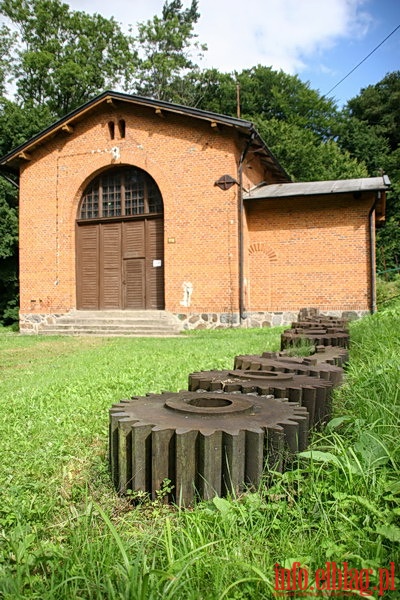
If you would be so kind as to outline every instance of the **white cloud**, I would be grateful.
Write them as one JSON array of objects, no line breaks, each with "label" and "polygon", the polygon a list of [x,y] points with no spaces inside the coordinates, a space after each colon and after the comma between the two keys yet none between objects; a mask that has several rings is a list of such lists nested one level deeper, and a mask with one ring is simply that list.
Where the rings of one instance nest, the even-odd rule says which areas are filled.
[{"label": "white cloud", "polygon": [[[371,23],[371,18],[363,8],[369,0],[247,0],[243,2],[236,0],[199,0],[199,11],[201,16],[196,28],[199,41],[208,45],[208,50],[201,65],[209,67],[213,66],[222,71],[242,70],[260,63],[290,73],[299,73],[305,68],[307,61],[322,56],[323,52],[337,43],[343,38],[364,38]],[[126,26],[150,18],[155,14],[159,14],[165,0],[115,0],[111,3],[107,0],[69,0],[72,9],[99,13],[108,17],[112,15]],[[189,6],[189,0],[184,0],[184,5]]]},{"label": "white cloud", "polygon": [[334,44],[342,37],[365,34],[367,26],[366,15],[359,10],[364,0],[249,0],[236,8],[224,1],[200,0],[201,21],[199,27],[200,38],[207,40],[209,50],[206,62],[223,70],[239,70],[259,63],[291,73],[297,73],[303,69],[308,58],[320,54]]}]

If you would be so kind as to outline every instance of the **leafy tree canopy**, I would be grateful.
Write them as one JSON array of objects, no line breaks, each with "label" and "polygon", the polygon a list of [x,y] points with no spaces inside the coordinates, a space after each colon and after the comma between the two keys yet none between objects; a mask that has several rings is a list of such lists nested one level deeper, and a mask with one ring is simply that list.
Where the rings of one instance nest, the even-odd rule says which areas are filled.
[{"label": "leafy tree canopy", "polygon": [[283,120],[255,118],[255,122],[259,131],[264,139],[268,140],[268,145],[279,160],[294,180],[299,181],[310,181],[340,179],[363,177],[367,175],[367,168],[363,163],[351,157],[349,153],[341,150],[335,141],[331,140],[322,142],[314,132]]},{"label": "leafy tree canopy", "polygon": [[161,16],[155,16],[150,20],[138,24],[138,35],[132,39],[134,46],[139,48],[139,60],[134,72],[132,90],[136,93],[164,100],[177,101],[181,100],[179,90],[179,78],[185,73],[193,69],[197,71],[198,67],[195,62],[195,54],[199,59],[207,47],[196,42],[197,36],[194,32],[194,27],[200,17],[197,0],[192,0],[190,7],[184,10],[181,0],[168,0],[164,3]]},{"label": "leafy tree canopy", "polygon": [[7,81],[8,73],[9,68],[11,60],[10,54],[16,35],[12,34],[9,28],[3,23],[0,27],[0,94],[3,94],[5,91],[5,85]]},{"label": "leafy tree canopy", "polygon": [[334,102],[329,99],[322,98],[317,91],[311,89],[308,83],[304,83],[296,76],[289,75],[281,71],[276,71],[269,67],[259,65],[249,69],[232,73],[221,73],[215,69],[204,70],[193,83],[189,75],[187,79],[186,94],[193,102],[198,107],[229,115],[236,116],[237,112],[237,88],[239,84],[241,114],[251,118],[258,116],[267,119],[275,119],[285,121],[314,132],[323,140],[330,138],[335,130],[338,113]]},{"label": "leafy tree canopy", "polygon": [[386,271],[388,277],[395,273],[395,269],[400,269],[400,110],[400,70],[386,75],[380,82],[362,89],[359,95],[349,101],[342,114],[342,120],[340,128],[339,144],[355,158],[363,157],[370,175],[377,175],[385,171],[389,176],[392,183],[392,189],[387,195],[386,224],[378,230],[377,239],[377,262],[379,270]]},{"label": "leafy tree canopy", "polygon": [[400,143],[400,71],[396,71],[388,74],[378,83],[362,89],[359,95],[349,101],[347,107],[350,115],[355,117],[362,122],[374,128],[377,134],[386,138],[392,151],[396,150]]},{"label": "leafy tree canopy", "polygon": [[23,104],[14,102],[4,97],[0,98],[0,156],[5,155],[14,148],[25,142],[54,121],[54,116],[47,105],[36,105],[31,102]]},{"label": "leafy tree canopy", "polygon": [[17,196],[15,188],[9,183],[0,177],[0,322],[10,323],[17,318],[18,286],[18,225],[17,202]]},{"label": "leafy tree canopy", "polygon": [[356,117],[350,116],[347,112],[343,114],[338,122],[338,132],[339,130],[338,142],[341,148],[349,152],[357,160],[365,162],[368,169],[368,174],[372,176],[379,175],[385,167],[390,150],[390,146],[387,137],[380,134],[376,127],[370,126]]},{"label": "leafy tree canopy", "polygon": [[11,75],[16,79],[17,97],[21,102],[39,106],[46,105],[55,116],[62,116],[99,92],[122,83],[127,69],[135,59],[129,47],[129,41],[115,21],[96,14],[92,16],[82,12],[70,10],[68,5],[58,0],[0,0],[0,11],[18,31],[12,42],[14,60],[9,66]]}]

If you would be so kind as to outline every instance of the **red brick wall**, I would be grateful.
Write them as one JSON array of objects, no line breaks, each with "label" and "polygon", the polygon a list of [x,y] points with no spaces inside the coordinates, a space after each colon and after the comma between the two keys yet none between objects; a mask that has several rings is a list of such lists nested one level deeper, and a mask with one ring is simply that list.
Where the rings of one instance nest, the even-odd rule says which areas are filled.
[{"label": "red brick wall", "polygon": [[[33,158],[22,168],[20,184],[20,253],[21,313],[65,312],[76,306],[75,257],[75,221],[82,193],[89,181],[101,171],[117,164],[134,165],[147,171],[156,181],[163,197],[165,224],[165,291],[166,309],[175,312],[186,312],[180,303],[183,298],[183,283],[189,281],[194,285],[190,312],[229,312],[238,309],[238,285],[237,186],[223,192],[213,183],[225,173],[237,178],[237,163],[244,144],[232,128],[212,129],[209,123],[166,113],[165,118],[156,117],[154,110],[126,105],[119,109],[104,104],[75,124],[73,134],[61,133],[31,153]],[[117,125],[115,140],[110,139],[108,122],[113,120],[116,124],[121,117],[126,121],[126,138],[120,140]],[[114,146],[119,148],[120,158],[114,161],[111,150]],[[258,166],[251,178],[261,180]]]},{"label": "red brick wall", "polygon": [[[59,133],[34,151],[21,170],[20,189],[20,253],[21,313],[64,313],[76,307],[75,222],[82,194],[89,181],[101,171],[119,164],[137,166],[150,174],[159,186],[164,202],[165,254],[165,301],[167,310],[177,313],[228,313],[238,311],[238,185],[224,192],[213,184],[225,173],[238,178],[237,164],[246,142],[230,127],[211,128],[208,122],[168,113],[161,119],[152,109],[122,104],[112,106],[104,104],[86,114],[75,124],[73,134]],[[293,310],[309,305],[328,310],[367,310],[370,290],[368,243],[368,212],[373,199],[358,200],[339,197],[296,199],[248,203],[244,219],[244,263],[246,308],[250,311],[272,311]],[[273,182],[273,177],[264,170],[257,157],[249,153],[243,167],[243,185],[246,190],[262,181]],[[117,125],[115,140],[110,140],[108,121],[126,120],[126,138],[120,139]],[[182,307],[184,281],[193,284],[191,307]],[[111,150],[117,146],[120,157],[114,158]]]},{"label": "red brick wall", "polygon": [[369,211],[373,203],[373,196],[356,200],[350,195],[338,195],[327,198],[316,197],[270,200],[247,202],[247,221],[248,225],[247,244],[248,263],[247,267],[248,289],[247,311],[285,311],[296,310],[304,306],[314,306],[324,310],[368,310],[370,305]]}]

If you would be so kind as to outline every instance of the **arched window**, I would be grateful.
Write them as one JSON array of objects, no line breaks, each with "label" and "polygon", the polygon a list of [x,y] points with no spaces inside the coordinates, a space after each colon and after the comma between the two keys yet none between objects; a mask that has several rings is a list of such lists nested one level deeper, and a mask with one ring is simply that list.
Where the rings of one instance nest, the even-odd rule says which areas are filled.
[{"label": "arched window", "polygon": [[163,202],[158,186],[149,174],[140,169],[132,167],[124,167],[105,172],[95,178],[88,186],[84,192],[78,219],[90,219],[131,216],[146,214],[161,214],[163,210]]}]

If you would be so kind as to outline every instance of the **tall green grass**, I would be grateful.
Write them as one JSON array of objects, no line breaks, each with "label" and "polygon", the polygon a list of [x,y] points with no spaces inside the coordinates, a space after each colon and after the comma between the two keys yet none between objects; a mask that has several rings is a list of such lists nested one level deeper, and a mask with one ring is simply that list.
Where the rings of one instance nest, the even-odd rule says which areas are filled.
[{"label": "tall green grass", "polygon": [[292,471],[267,477],[270,484],[240,497],[199,503],[193,510],[180,510],[155,501],[135,506],[115,494],[109,480],[106,458],[108,408],[112,403],[132,394],[184,389],[189,372],[203,369],[232,367],[234,355],[277,349],[280,330],[234,330],[196,333],[172,340],[24,338],[8,334],[0,335],[1,368],[0,399],[0,597],[7,599],[29,598],[52,599],[191,599],[196,600],[274,598],[274,563],[289,567],[297,560],[312,573],[329,561],[348,562],[352,567],[378,569],[399,560],[400,523],[399,447],[400,317],[397,306],[352,325],[351,361],[344,386],[335,396],[335,415],[325,432],[314,434],[309,449],[300,456]]}]

